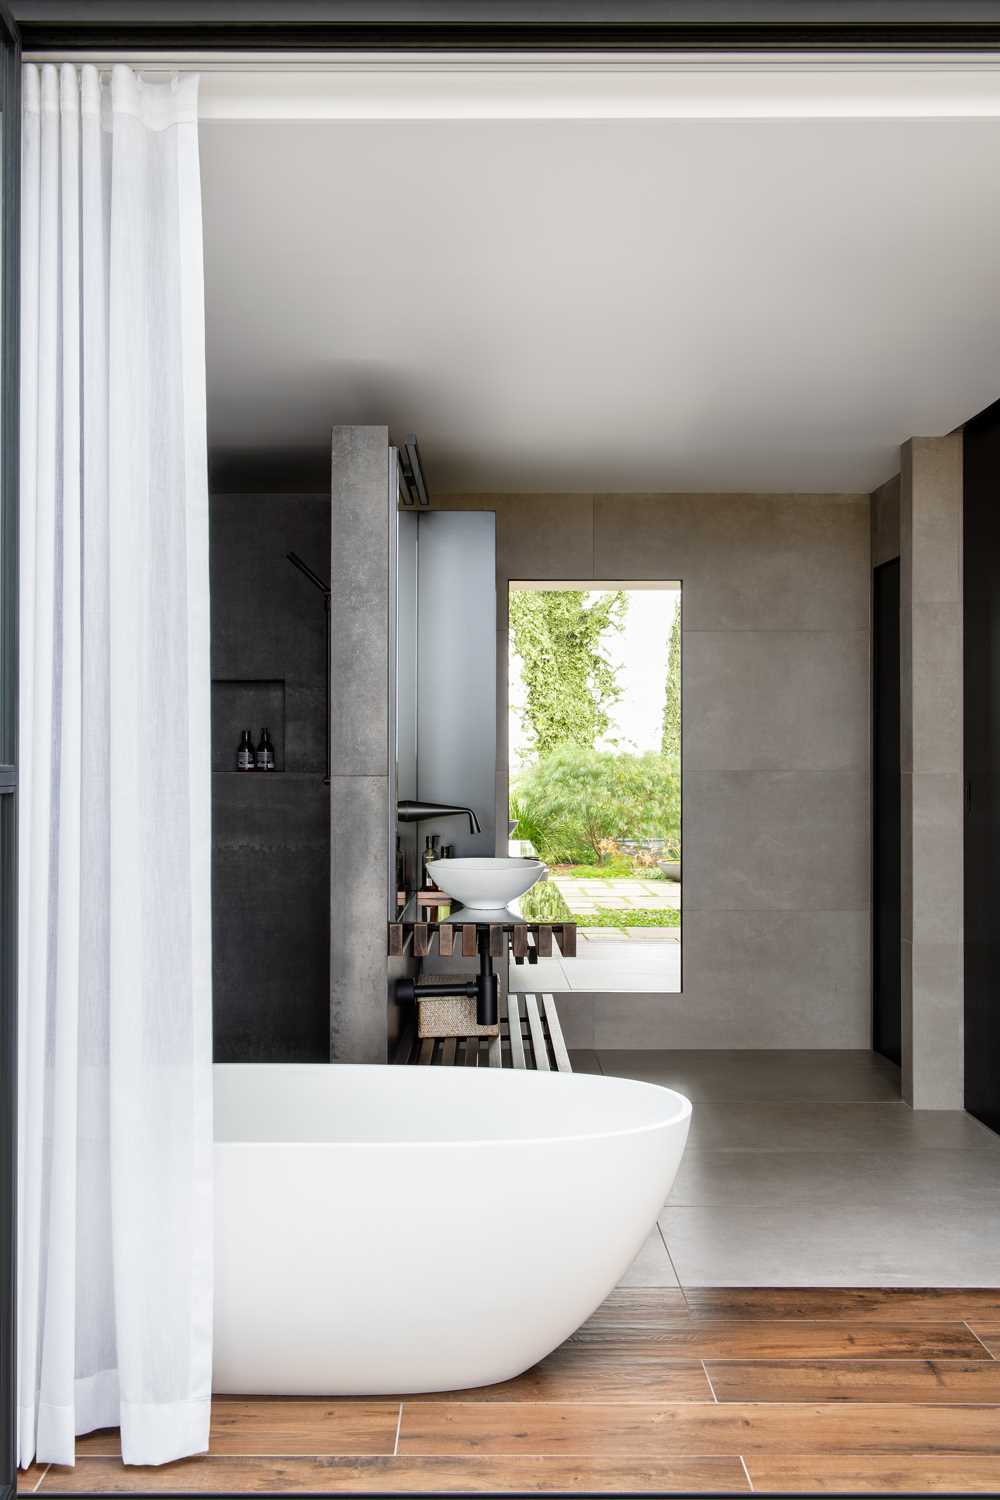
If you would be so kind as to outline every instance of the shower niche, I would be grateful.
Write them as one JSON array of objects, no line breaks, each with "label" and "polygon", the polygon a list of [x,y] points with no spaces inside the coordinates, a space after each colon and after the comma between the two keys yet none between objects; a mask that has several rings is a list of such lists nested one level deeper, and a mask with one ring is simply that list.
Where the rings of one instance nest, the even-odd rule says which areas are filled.
[{"label": "shower niche", "polygon": [[[330,1055],[329,904],[330,812],[327,773],[327,611],[316,587],[287,556],[291,551],[321,576],[329,571],[331,506],[329,495],[214,495],[210,503],[212,710],[212,870],[214,1053],[216,1062],[327,1062]],[[274,748],[275,770],[246,772],[236,768],[242,730],[249,729],[254,747],[266,726]]]},{"label": "shower niche", "polygon": [[237,751],[242,733],[249,728],[256,747],[262,729],[267,728],[274,750],[274,771],[285,772],[285,679],[213,679],[211,693],[212,721],[212,769],[215,774],[238,773]]}]

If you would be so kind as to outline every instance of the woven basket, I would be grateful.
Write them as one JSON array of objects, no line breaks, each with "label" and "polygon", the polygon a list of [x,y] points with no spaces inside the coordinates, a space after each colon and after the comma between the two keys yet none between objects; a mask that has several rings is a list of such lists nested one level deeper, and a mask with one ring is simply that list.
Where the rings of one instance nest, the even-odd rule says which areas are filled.
[{"label": "woven basket", "polygon": [[[460,1038],[473,1036],[494,1037],[499,1036],[499,1025],[487,1026],[476,1024],[476,1003],[474,998],[459,996],[431,997],[418,1000],[418,1035],[419,1039],[438,1038]],[[421,983],[428,981],[454,982],[456,975],[438,975],[423,976]]]}]

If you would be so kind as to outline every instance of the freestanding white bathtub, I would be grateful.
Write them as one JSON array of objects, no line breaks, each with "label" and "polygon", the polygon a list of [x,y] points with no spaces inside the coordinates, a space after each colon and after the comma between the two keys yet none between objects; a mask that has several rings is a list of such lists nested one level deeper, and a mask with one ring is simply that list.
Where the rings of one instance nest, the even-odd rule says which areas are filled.
[{"label": "freestanding white bathtub", "polygon": [[483,1386],[515,1376],[559,1345],[599,1306],[637,1254],[667,1196],[684,1148],[692,1108],[685,1098],[660,1086],[605,1077],[483,1069],[307,1065],[221,1065],[216,1067],[216,1259],[214,1388],[219,1392],[254,1394],[392,1394]]}]

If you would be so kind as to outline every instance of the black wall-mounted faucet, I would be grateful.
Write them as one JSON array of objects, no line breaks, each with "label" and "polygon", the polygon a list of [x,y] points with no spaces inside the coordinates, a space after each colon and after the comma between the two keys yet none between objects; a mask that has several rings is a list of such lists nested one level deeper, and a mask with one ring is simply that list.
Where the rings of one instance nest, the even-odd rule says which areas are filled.
[{"label": "black wall-mounted faucet", "polygon": [[471,834],[478,834],[482,832],[481,826],[475,813],[471,808],[414,800],[404,800],[397,803],[397,819],[402,822],[416,822],[453,815],[467,816]]}]

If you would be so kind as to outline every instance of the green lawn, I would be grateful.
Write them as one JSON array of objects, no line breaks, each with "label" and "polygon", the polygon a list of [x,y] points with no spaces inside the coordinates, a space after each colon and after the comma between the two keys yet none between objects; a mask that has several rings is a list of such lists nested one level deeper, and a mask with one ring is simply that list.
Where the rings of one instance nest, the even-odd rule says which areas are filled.
[{"label": "green lawn", "polygon": [[679,927],[681,923],[681,913],[679,908],[615,910],[604,908],[595,913],[577,913],[573,918],[580,927],[622,928],[635,927]]}]

